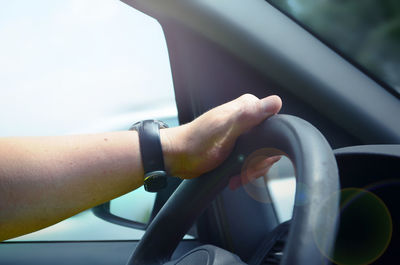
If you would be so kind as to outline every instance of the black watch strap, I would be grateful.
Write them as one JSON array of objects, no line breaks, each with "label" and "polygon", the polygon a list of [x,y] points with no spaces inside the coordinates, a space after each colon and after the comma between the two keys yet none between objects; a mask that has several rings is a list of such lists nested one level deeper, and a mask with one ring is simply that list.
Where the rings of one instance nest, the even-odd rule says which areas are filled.
[{"label": "black watch strap", "polygon": [[152,192],[156,192],[164,188],[167,184],[163,155],[160,139],[159,129],[168,127],[165,123],[159,121],[153,120],[145,120],[138,122],[131,126],[130,130],[134,130],[138,131],[139,139],[140,149],[144,171],[145,174],[144,179],[144,186],[146,190]]}]

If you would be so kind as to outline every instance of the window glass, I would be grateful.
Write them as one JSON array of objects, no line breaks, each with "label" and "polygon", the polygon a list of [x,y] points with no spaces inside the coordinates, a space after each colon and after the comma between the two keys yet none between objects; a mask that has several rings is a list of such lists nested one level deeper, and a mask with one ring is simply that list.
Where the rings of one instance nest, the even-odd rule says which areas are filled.
[{"label": "window glass", "polygon": [[[153,118],[164,120],[171,126],[177,126],[177,113],[167,50],[164,36],[161,27],[157,21],[117,0],[72,0],[64,1],[42,0],[0,1],[0,85],[1,89],[0,106],[0,136],[14,136],[57,135],[125,130],[138,120]],[[121,226],[107,222],[97,217],[90,211],[85,211],[60,223],[37,232],[14,239],[18,241],[29,240],[105,240],[140,239],[144,231]],[[139,189],[114,202],[120,205],[117,212],[145,222],[148,218],[142,213],[150,212],[154,201],[154,195]],[[124,203],[132,199],[136,203]],[[137,206],[136,214],[131,215]]]},{"label": "window glass", "polygon": [[273,203],[278,219],[281,223],[290,219],[291,219],[293,211],[296,187],[295,171],[292,162],[286,156],[282,156],[280,160],[271,167],[266,176],[267,184],[271,199]]},{"label": "window glass", "polygon": [[400,92],[400,1],[396,0],[308,0],[267,0],[288,13],[328,43],[376,76],[382,81],[391,87],[393,91]]}]

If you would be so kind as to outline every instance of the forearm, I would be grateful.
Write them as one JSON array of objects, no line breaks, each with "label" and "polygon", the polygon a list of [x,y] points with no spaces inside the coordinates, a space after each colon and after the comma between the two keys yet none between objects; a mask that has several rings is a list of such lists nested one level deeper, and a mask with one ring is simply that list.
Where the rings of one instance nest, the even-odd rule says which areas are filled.
[{"label": "forearm", "polygon": [[[143,185],[143,169],[138,136],[135,131],[122,132],[75,136],[8,138],[0,139],[0,241],[49,226],[79,212],[112,199]],[[166,170],[170,175],[191,178],[199,176],[217,167],[227,158],[235,143],[237,137],[280,110],[282,104],[279,97],[275,96],[259,99],[251,95],[243,95],[237,99],[210,110],[192,122],[178,127],[160,130],[160,137]],[[268,168],[271,163],[267,163],[264,168]]]},{"label": "forearm", "polygon": [[0,241],[40,229],[60,221],[86,209],[90,208],[133,190],[143,184],[143,174],[137,133],[133,131],[74,136],[6,138],[0,139]]}]

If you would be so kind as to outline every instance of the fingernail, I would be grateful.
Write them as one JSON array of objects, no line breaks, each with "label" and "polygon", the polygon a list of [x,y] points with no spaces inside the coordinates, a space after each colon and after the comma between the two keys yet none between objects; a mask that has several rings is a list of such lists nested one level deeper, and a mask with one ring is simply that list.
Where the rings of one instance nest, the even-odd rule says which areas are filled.
[{"label": "fingernail", "polygon": [[261,103],[264,110],[268,115],[271,115],[276,114],[280,110],[282,103],[281,98],[275,95],[273,96],[271,96],[261,99]]}]

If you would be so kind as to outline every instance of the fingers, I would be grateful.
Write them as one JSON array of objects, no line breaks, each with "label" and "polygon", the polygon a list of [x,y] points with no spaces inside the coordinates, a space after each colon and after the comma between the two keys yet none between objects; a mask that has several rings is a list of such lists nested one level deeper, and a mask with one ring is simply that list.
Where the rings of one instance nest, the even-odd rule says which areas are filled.
[{"label": "fingers", "polygon": [[254,180],[262,176],[266,175],[271,167],[277,162],[281,159],[281,156],[273,156],[265,159],[261,161],[247,169],[244,170],[241,175],[237,175],[231,178],[229,182],[229,187],[231,190],[235,190],[241,186],[245,185]]},{"label": "fingers", "polygon": [[[181,177],[191,178],[198,176],[215,168],[223,162],[229,155],[238,137],[245,132],[251,129],[267,118],[277,113],[280,109],[282,105],[281,99],[277,96],[271,96],[261,99],[249,94],[246,94],[238,98],[208,111],[191,122],[176,129],[173,137],[165,137],[171,140],[165,142],[173,147],[169,149],[166,147],[167,153],[171,149],[173,159],[165,158],[166,164],[168,169]],[[172,132],[173,128],[164,132]],[[159,134],[163,137],[163,132]]]}]

